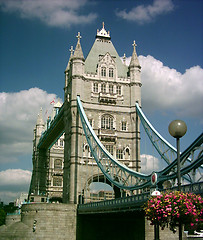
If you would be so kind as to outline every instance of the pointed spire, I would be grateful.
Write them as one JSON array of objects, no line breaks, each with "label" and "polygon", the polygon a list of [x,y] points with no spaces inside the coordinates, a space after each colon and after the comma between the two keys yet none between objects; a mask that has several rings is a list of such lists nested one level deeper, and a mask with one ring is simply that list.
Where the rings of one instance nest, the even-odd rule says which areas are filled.
[{"label": "pointed spire", "polygon": [[73,51],[74,52],[73,46],[70,46],[72,47],[68,50],[71,52],[70,59],[73,55]]},{"label": "pointed spire", "polygon": [[78,40],[75,50],[73,57],[74,58],[79,58],[83,60],[84,60],[83,52],[81,46],[80,42],[81,36],[79,31],[77,36],[75,36],[79,39]]},{"label": "pointed spire", "polygon": [[37,124],[35,124],[39,126],[40,124],[41,126],[45,124],[44,123],[42,113],[42,108],[41,108],[37,118]]},{"label": "pointed spire", "polygon": [[139,63],[136,51],[136,46],[137,46],[135,42],[135,39],[132,45],[133,47],[133,51],[129,67],[136,67],[141,68],[140,63]]},{"label": "pointed spire", "polygon": [[124,65],[126,65],[126,54],[124,52],[123,61]]},{"label": "pointed spire", "polygon": [[66,68],[65,71],[66,72],[69,70],[70,66],[70,60],[72,59],[74,50],[72,45],[71,48],[68,50],[71,52],[69,60]]}]

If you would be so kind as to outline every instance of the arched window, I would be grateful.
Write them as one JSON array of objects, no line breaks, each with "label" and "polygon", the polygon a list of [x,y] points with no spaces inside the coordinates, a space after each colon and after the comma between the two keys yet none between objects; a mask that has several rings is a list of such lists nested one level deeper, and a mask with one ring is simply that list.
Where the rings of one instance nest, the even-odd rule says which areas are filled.
[{"label": "arched window", "polygon": [[111,77],[112,79],[113,75],[113,68],[109,68],[109,77]]},{"label": "arched window", "polygon": [[64,145],[64,140],[62,139],[60,139],[60,146],[63,147]]},{"label": "arched window", "polygon": [[121,95],[121,86],[119,85],[116,86],[116,91],[117,95]]},{"label": "arched window", "polygon": [[113,117],[109,115],[103,115],[101,119],[101,128],[104,129],[108,129],[113,130]]},{"label": "arched window", "polygon": [[84,147],[84,156],[87,157],[88,157],[89,153],[89,147],[90,146],[86,145]]},{"label": "arched window", "polygon": [[129,160],[130,158],[130,151],[129,147],[126,147],[125,150],[125,160]]},{"label": "arched window", "polygon": [[101,91],[102,93],[106,93],[106,84],[102,83],[104,84],[101,84]]},{"label": "arched window", "polygon": [[101,67],[101,76],[105,77],[106,75],[106,67]]},{"label": "arched window", "polygon": [[127,122],[126,121],[122,121],[121,124],[121,130],[123,131],[127,131]]},{"label": "arched window", "polygon": [[94,83],[93,86],[93,92],[97,93],[98,91],[98,83]]},{"label": "arched window", "polygon": [[61,187],[62,185],[62,176],[54,176],[53,179],[53,186],[56,186]]},{"label": "arched window", "polygon": [[54,169],[62,169],[62,160],[60,159],[56,159],[54,162]]},{"label": "arched window", "polygon": [[109,93],[112,94],[113,94],[114,90],[114,87],[111,83],[109,86]]}]

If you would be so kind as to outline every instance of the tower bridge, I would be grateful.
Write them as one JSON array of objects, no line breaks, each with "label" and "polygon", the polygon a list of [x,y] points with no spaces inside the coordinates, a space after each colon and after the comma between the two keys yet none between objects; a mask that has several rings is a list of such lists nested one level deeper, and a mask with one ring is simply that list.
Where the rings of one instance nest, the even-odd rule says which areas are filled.
[{"label": "tower bridge", "polygon": [[[129,239],[152,239],[148,233],[151,229],[145,221],[142,206],[148,197],[150,188],[158,187],[163,189],[163,182],[170,182],[175,188],[177,167],[176,150],[152,126],[141,109],[141,67],[137,56],[135,41],[133,45],[132,56],[129,66],[122,62],[111,40],[110,33],[106,31],[103,25],[102,29],[97,31],[95,41],[85,60],[83,53],[80,33],[78,33],[75,51],[71,46],[71,54],[65,72],[64,103],[54,105],[54,115],[45,125],[41,111],[38,117],[36,126],[34,130],[33,151],[33,170],[29,193],[29,201],[33,203],[22,206],[21,220],[15,223],[20,226],[16,234],[16,239],[71,239],[123,239],[125,235]],[[181,175],[190,184],[184,187],[184,191],[193,191],[202,194],[203,190],[201,179],[203,159],[202,151],[203,133],[181,154]],[[140,161],[140,123],[142,124],[150,140],[162,159],[168,165],[163,169],[148,175],[141,172]],[[110,185],[112,194],[108,194],[108,201],[88,203],[91,202],[90,185],[95,182],[102,182]],[[9,239],[9,226],[3,230],[0,230],[5,239]],[[105,238],[102,234],[98,235],[97,230],[103,226],[104,228]],[[194,175],[199,168],[199,182],[195,181]],[[112,226],[117,233],[108,230],[108,224]],[[152,174],[156,178],[156,182],[152,182]],[[106,198],[104,189],[103,200]],[[61,202],[59,204],[50,202]],[[139,228],[134,228],[135,224]]]}]

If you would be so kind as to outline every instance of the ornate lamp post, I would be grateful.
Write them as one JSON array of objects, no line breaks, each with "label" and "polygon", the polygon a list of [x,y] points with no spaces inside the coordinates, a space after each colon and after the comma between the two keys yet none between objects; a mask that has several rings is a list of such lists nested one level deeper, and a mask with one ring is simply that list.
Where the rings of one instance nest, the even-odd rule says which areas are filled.
[{"label": "ornate lamp post", "polygon": [[[168,128],[170,135],[176,138],[177,150],[177,173],[178,191],[182,190],[181,189],[181,182],[180,165],[180,138],[185,135],[185,134],[187,131],[187,127],[184,121],[180,120],[175,120],[170,123]],[[179,239],[182,240],[182,225],[183,224],[179,223]]]},{"label": "ornate lamp post", "polygon": [[170,123],[168,128],[170,135],[174,137],[177,141],[176,140],[177,148],[177,173],[178,187],[178,191],[182,190],[181,189],[181,183],[180,166],[180,138],[185,135],[185,134],[187,131],[187,127],[184,121],[180,120],[175,120]]}]

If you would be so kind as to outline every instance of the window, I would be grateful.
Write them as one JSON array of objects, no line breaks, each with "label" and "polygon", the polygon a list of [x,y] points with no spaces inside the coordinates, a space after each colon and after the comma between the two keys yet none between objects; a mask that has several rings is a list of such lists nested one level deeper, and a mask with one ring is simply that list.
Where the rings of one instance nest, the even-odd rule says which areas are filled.
[{"label": "window", "polygon": [[109,68],[109,77],[111,77],[112,79],[113,75],[113,68]]},{"label": "window", "polygon": [[106,93],[106,84],[101,84],[101,91],[102,93]]},{"label": "window", "polygon": [[116,86],[116,91],[117,95],[121,95],[121,86],[117,85],[119,86]]},{"label": "window", "polygon": [[113,145],[104,145],[104,146],[109,153],[113,156]]},{"label": "window", "polygon": [[123,150],[121,149],[117,149],[116,152],[116,158],[119,159],[123,159]]},{"label": "window", "polygon": [[102,115],[101,122],[101,128],[104,129],[111,129],[112,131],[113,127],[113,117],[109,115],[104,115],[103,117]]},{"label": "window", "polygon": [[130,150],[128,146],[125,150],[125,159],[128,160],[130,159]]},{"label": "window", "polygon": [[62,177],[60,176],[54,176],[53,179],[53,186],[62,186]]},{"label": "window", "polygon": [[63,147],[64,146],[64,142],[63,139],[60,139],[60,146]]},{"label": "window", "polygon": [[127,122],[126,121],[122,121],[121,125],[121,129],[122,131],[126,131],[127,129]]},{"label": "window", "polygon": [[93,119],[88,119],[88,120],[90,124],[92,128],[93,126]]},{"label": "window", "polygon": [[60,159],[56,159],[54,162],[54,169],[62,169],[62,160]]},{"label": "window", "polygon": [[106,67],[102,67],[101,70],[101,76],[105,77],[106,75]]},{"label": "window", "polygon": [[97,94],[98,90],[98,83],[94,83],[93,86],[93,92],[96,92]]},{"label": "window", "polygon": [[109,93],[112,94],[113,94],[114,85],[113,87],[112,83],[110,86],[109,84]]},{"label": "window", "polygon": [[87,145],[85,145],[84,150],[84,156],[87,157],[89,156],[89,146]]}]

